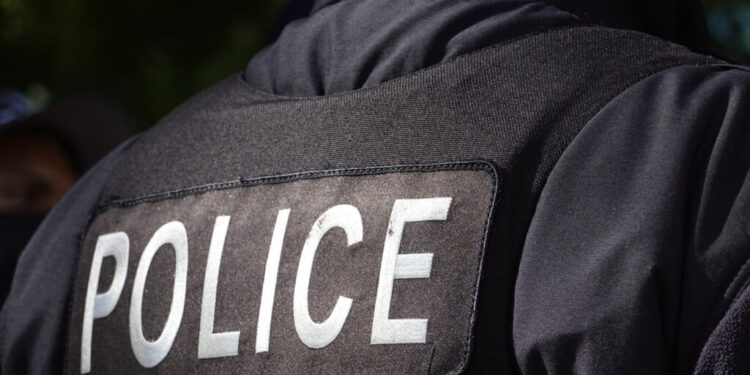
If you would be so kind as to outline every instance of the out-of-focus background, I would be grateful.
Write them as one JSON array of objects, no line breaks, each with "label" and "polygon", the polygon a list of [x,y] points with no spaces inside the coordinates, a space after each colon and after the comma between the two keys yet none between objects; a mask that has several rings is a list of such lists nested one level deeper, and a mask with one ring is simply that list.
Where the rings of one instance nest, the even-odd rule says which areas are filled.
[{"label": "out-of-focus background", "polygon": [[[284,0],[185,2],[158,0],[103,1],[95,0],[0,0],[0,87],[16,89],[29,98],[35,110],[44,107],[53,99],[81,92],[92,92],[111,98],[125,109],[138,129],[146,128],[190,96],[234,72],[241,70],[252,55],[265,45],[274,31],[277,15],[284,5]],[[716,51],[739,62],[750,64],[750,0],[705,0],[707,22]]]},{"label": "out-of-focus background", "polygon": [[16,89],[30,98],[35,110],[48,104],[52,99],[82,92],[93,92],[113,99],[130,114],[137,128],[142,129],[149,126],[190,96],[234,72],[241,70],[253,54],[265,45],[274,29],[277,16],[285,0],[225,1],[186,1],[182,2],[159,0],[102,1],[98,0],[0,0],[0,87]]},{"label": "out-of-focus background", "polygon": [[[17,257],[45,215],[85,171],[110,150],[133,134],[150,126],[189,97],[244,67],[253,55],[272,40],[279,31],[278,18],[284,12],[285,0],[211,1],[207,2],[152,0],[107,1],[97,0],[0,0],[0,303],[4,300]],[[736,62],[750,65],[750,0],[704,0],[708,28],[714,51]]]},{"label": "out-of-focus background", "polygon": [[709,34],[714,50],[735,62],[750,66],[750,0],[703,0],[706,11],[706,18]]},{"label": "out-of-focus background", "polygon": [[279,32],[277,22],[286,0],[200,1],[131,0],[125,1],[78,0],[0,0],[0,305],[7,294],[18,256],[50,209],[83,174],[108,152],[133,134],[150,126],[176,106],[199,91],[243,68],[250,58]]}]

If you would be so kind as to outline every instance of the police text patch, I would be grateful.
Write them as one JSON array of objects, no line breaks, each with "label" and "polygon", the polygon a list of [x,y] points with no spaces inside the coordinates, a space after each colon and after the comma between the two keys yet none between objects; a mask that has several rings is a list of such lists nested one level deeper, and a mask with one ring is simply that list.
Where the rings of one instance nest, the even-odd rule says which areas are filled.
[{"label": "police text patch", "polygon": [[73,299],[67,362],[71,373],[149,372],[161,369],[171,373],[356,374],[443,374],[459,371],[468,359],[486,233],[497,188],[497,173],[483,162],[356,169],[288,175],[205,186],[118,202],[103,210],[93,220],[83,241]]}]

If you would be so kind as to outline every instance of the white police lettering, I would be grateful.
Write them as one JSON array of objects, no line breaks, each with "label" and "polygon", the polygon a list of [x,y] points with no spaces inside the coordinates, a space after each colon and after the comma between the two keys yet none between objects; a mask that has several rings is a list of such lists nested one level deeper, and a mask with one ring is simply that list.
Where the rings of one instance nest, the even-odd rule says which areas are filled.
[{"label": "white police lettering", "polygon": [[270,332],[271,322],[278,270],[280,262],[282,246],[290,211],[289,209],[279,210],[273,232],[266,264],[260,304],[256,336],[256,353],[267,352],[269,348]]},{"label": "white police lettering", "polygon": [[[185,226],[179,221],[170,221],[157,229],[143,251],[135,274],[129,312],[129,333],[132,350],[141,366],[148,368],[158,365],[168,354],[179,330],[185,306],[188,270],[188,236]],[[429,278],[432,268],[433,253],[399,254],[405,223],[424,221],[446,221],[452,200],[451,196],[417,199],[396,199],[393,204],[383,247],[373,313],[370,344],[426,343],[428,319],[389,319],[394,280],[403,279]],[[346,235],[346,247],[363,241],[364,229],[360,211],[352,205],[340,204],[329,208],[319,216],[312,226],[303,245],[299,260],[293,294],[292,307],[293,320],[298,337],[308,348],[321,349],[332,343],[340,333],[346,321],[353,303],[351,298],[339,296],[329,316],[322,323],[315,322],[310,315],[308,302],[310,281],[315,257],[320,242],[329,230],[340,227]],[[126,280],[129,250],[129,237],[122,231],[98,236],[86,290],[81,347],[81,373],[91,372],[91,346],[94,319],[108,316],[115,308]],[[215,311],[221,261],[231,216],[216,216],[209,248],[204,278],[198,337],[198,359],[238,356],[240,331],[214,333]],[[176,258],[171,304],[168,317],[158,338],[154,341],[146,340],[143,331],[143,298],[146,280],[154,255],[164,247],[173,249]],[[266,261],[258,314],[255,348],[256,353],[268,352],[274,301],[284,239],[291,209],[278,210]],[[97,294],[103,259],[109,256],[115,259],[115,270],[112,284],[106,292]]]},{"label": "white police lettering", "polygon": [[[150,368],[155,366],[163,360],[170,350],[180,326],[184,309],[188,264],[188,243],[186,229],[180,221],[172,221],[159,228],[147,244],[139,262],[135,277],[131,301],[129,319],[129,329],[131,346],[137,360],[143,367]],[[175,254],[175,275],[174,279],[172,301],[167,321],[159,337],[154,341],[149,341],[144,337],[142,322],[142,303],[146,279],[152,259],[158,250],[165,244],[171,244]]]},{"label": "white police lettering", "polygon": [[[88,282],[85,302],[82,333],[81,352],[81,373],[89,373],[91,368],[91,346],[93,326],[93,319],[101,318],[109,315],[114,309],[120,297],[126,278],[129,250],[129,237],[121,231],[100,236],[97,240]],[[110,286],[106,292],[97,294],[97,289],[99,282],[102,263],[104,258],[109,256],[113,257],[115,261],[115,269],[113,278]]]},{"label": "white police lettering", "polygon": [[385,344],[426,343],[427,319],[389,319],[389,315],[394,279],[428,278],[430,273],[433,254],[429,253],[398,255],[405,223],[410,222],[434,220],[446,220],[451,201],[449,197],[439,198],[396,200],[393,207],[384,245],[372,326],[371,344]]},{"label": "white police lettering", "polygon": [[230,220],[230,216],[217,216],[210,245],[204,281],[203,294],[201,309],[198,354],[198,358],[214,358],[230,356],[238,355],[239,338],[240,332],[236,331],[220,333],[213,333],[217,287],[222,254]]},{"label": "white police lettering", "polygon": [[361,215],[356,207],[349,205],[337,205],[327,210],[315,221],[305,242],[300,258],[293,298],[293,312],[296,331],[299,337],[308,347],[316,349],[323,348],[335,340],[342,328],[352,304],[352,299],[341,296],[340,295],[330,316],[322,323],[315,323],[310,316],[308,306],[308,290],[314,257],[319,243],[325,233],[329,230],[336,227],[342,228],[346,234],[348,247],[362,241],[363,231]]}]

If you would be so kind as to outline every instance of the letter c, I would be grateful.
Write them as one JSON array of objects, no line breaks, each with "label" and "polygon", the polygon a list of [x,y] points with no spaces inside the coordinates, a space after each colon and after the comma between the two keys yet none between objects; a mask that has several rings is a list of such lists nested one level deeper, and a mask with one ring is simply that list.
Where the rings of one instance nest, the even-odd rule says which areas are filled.
[{"label": "letter c", "polygon": [[293,311],[295,327],[298,335],[302,342],[309,347],[315,349],[323,348],[333,342],[340,332],[346,320],[352,304],[352,299],[340,295],[330,316],[321,323],[314,322],[310,316],[308,305],[308,292],[314,257],[320,241],[326,232],[335,227],[342,228],[346,234],[348,247],[362,241],[363,231],[361,215],[356,207],[349,205],[338,205],[328,209],[315,221],[303,247],[299,263],[293,299]]}]

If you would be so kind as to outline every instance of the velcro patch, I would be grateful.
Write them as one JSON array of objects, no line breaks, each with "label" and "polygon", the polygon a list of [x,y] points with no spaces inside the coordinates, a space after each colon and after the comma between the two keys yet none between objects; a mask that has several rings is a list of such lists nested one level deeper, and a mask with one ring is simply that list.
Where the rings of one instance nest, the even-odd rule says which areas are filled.
[{"label": "velcro patch", "polygon": [[468,362],[485,239],[498,183],[497,171],[483,161],[450,164],[337,170],[280,176],[205,186],[118,202],[102,210],[93,220],[83,241],[72,304],[67,360],[70,373],[128,373],[164,370],[171,373],[358,374],[446,374],[460,371]]}]

